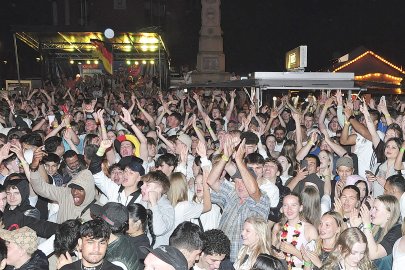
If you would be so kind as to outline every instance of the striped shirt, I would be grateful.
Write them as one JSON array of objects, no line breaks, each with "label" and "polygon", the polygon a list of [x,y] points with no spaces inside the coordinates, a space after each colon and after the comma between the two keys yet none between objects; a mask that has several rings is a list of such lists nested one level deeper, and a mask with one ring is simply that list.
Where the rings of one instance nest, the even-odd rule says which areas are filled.
[{"label": "striped shirt", "polygon": [[243,224],[248,217],[255,216],[260,216],[267,220],[270,208],[270,200],[266,194],[263,192],[259,202],[256,202],[253,198],[249,197],[241,204],[233,183],[226,180],[222,181],[218,192],[212,192],[211,195],[212,203],[218,204],[223,209],[223,213],[219,225],[219,229],[223,231],[228,237],[231,243],[231,249],[230,258],[232,262],[235,262],[238,253],[242,245],[241,233],[243,229]]}]

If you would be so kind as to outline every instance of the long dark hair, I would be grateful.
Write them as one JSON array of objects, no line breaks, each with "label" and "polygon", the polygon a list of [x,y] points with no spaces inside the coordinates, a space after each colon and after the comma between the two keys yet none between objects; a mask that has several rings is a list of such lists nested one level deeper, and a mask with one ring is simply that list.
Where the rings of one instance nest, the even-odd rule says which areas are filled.
[{"label": "long dark hair", "polygon": [[133,203],[135,204],[129,204],[127,207],[129,214],[129,219],[130,219],[134,222],[141,221],[143,231],[144,231],[146,234],[148,230],[152,238],[152,241],[151,246],[154,246],[156,239],[156,235],[154,234],[153,227],[153,215],[152,211],[137,203]]}]

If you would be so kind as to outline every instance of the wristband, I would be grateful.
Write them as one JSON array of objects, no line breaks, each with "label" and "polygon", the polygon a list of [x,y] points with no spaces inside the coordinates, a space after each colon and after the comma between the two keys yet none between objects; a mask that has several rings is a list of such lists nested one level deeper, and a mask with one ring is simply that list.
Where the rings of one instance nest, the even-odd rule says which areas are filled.
[{"label": "wristband", "polygon": [[66,129],[68,129],[72,128],[71,125],[66,125]]},{"label": "wristband", "polygon": [[404,153],[405,152],[405,148],[401,147],[400,150],[401,153]]},{"label": "wristband", "polygon": [[391,115],[389,114],[384,114],[385,118],[391,118]]},{"label": "wristband", "polygon": [[230,161],[229,160],[229,157],[224,154],[221,156],[221,159],[225,161],[226,162]]},{"label": "wristband", "polygon": [[96,155],[101,157],[104,156],[106,149],[105,149],[101,147],[100,146],[96,154]]},{"label": "wristband", "polygon": [[27,161],[23,160],[20,161],[20,162],[22,165],[27,164],[28,164]]},{"label": "wristband", "polygon": [[372,229],[372,225],[370,224],[364,224],[363,227],[365,229],[371,230]]},{"label": "wristband", "polygon": [[208,128],[208,131],[213,131],[213,129],[212,128]]},{"label": "wristband", "polygon": [[304,266],[307,267],[311,267],[312,266],[312,262],[308,261],[310,262],[307,261],[304,261]]},{"label": "wristband", "polygon": [[309,140],[308,143],[309,144],[313,145],[314,147],[315,143],[311,140]]},{"label": "wristband", "polygon": [[348,127],[351,123],[349,121],[345,121],[345,125],[348,125]]}]

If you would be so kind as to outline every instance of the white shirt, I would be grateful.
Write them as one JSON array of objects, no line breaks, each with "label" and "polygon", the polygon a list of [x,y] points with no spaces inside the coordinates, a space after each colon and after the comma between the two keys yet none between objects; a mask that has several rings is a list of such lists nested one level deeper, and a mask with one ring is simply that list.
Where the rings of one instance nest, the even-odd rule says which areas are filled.
[{"label": "white shirt", "polygon": [[191,221],[191,219],[196,219],[201,216],[203,209],[203,204],[199,204],[195,202],[185,201],[181,202],[179,202],[175,207],[174,209],[175,213],[175,223],[174,227],[176,228],[179,224],[185,221]]},{"label": "white shirt", "polygon": [[278,205],[279,201],[279,190],[277,186],[271,182],[269,181],[267,181],[259,187],[261,191],[265,192],[269,198],[270,200],[270,207],[275,207]]},{"label": "white shirt", "polygon": [[392,270],[402,270],[405,264],[405,251],[400,251],[399,249],[399,245],[402,238],[399,238],[395,243],[393,247],[392,255],[393,257],[393,261]]},{"label": "white shirt", "polygon": [[[204,230],[205,231],[218,228],[221,217],[222,216],[220,207],[216,204],[212,204],[212,206],[211,210],[205,213],[201,214],[200,218],[202,226]],[[200,226],[198,219],[192,219],[191,222]]]}]

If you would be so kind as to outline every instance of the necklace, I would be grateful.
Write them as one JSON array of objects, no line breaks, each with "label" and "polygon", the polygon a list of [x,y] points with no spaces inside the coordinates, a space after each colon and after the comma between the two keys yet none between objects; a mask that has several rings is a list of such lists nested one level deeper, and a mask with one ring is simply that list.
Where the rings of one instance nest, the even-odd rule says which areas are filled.
[{"label": "necklace", "polygon": [[98,265],[93,267],[89,267],[83,266],[83,261],[81,261],[81,269],[84,270],[101,270],[103,268],[104,260],[103,261],[100,265]]},{"label": "necklace", "polygon": [[[301,233],[300,227],[301,228],[302,227],[302,223],[300,220],[294,227],[292,239],[291,244],[292,245],[295,247],[297,246],[299,237]],[[281,242],[288,242],[287,238],[288,234],[288,228],[291,226],[287,223],[289,222],[286,222],[283,227],[281,235]],[[286,253],[284,252],[285,257],[286,255],[286,261],[289,268],[290,269],[294,267],[295,267],[295,265],[292,254]]]}]

